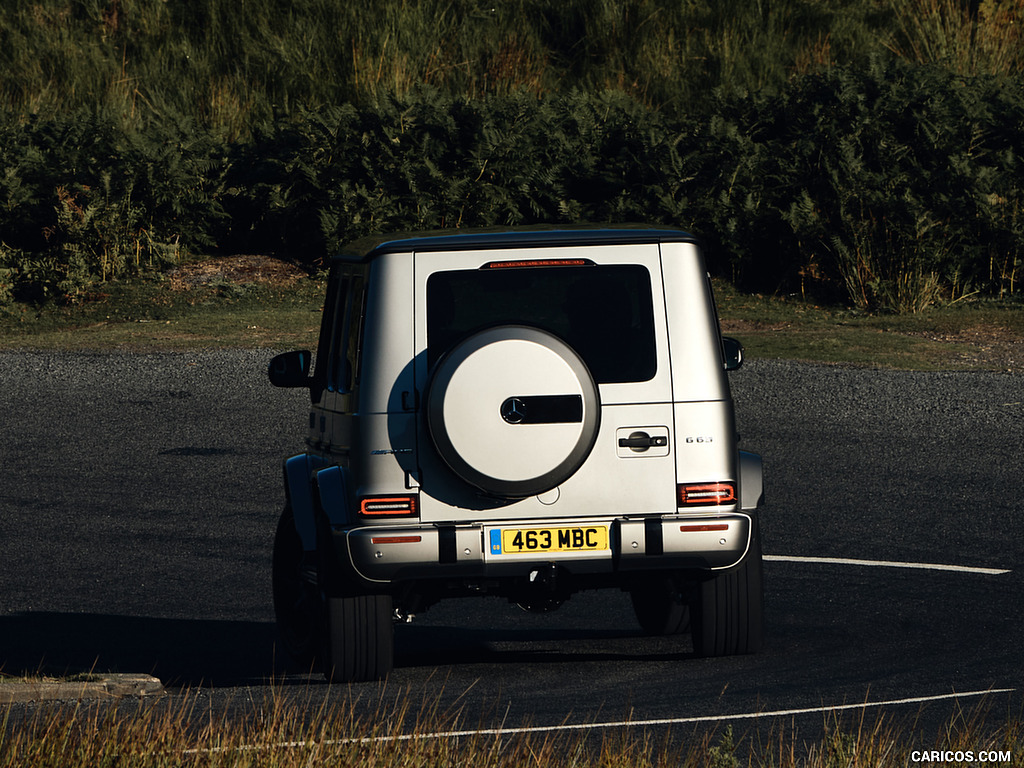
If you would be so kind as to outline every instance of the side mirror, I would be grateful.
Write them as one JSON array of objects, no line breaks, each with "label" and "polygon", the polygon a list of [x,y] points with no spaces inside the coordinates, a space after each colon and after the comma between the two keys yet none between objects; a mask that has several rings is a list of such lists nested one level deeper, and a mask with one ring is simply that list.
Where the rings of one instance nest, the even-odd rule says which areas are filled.
[{"label": "side mirror", "polygon": [[311,352],[307,350],[301,350],[280,354],[271,359],[268,368],[268,377],[272,385],[279,387],[289,388],[310,387],[310,381],[309,375],[311,360]]},{"label": "side mirror", "polygon": [[723,337],[722,341],[723,345],[725,368],[728,371],[733,371],[738,369],[742,366],[743,360],[743,346],[737,339],[729,337]]}]

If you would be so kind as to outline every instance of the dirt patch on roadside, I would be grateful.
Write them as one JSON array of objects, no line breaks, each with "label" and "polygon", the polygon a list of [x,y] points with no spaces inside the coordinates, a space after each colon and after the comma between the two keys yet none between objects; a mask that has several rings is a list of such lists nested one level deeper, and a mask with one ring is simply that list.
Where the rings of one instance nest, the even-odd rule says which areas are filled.
[{"label": "dirt patch on roadside", "polygon": [[981,324],[956,331],[952,333],[930,332],[922,332],[908,335],[917,335],[936,341],[959,343],[968,343],[981,345],[994,344],[1022,344],[1021,336],[1018,332],[1006,327],[987,324]]},{"label": "dirt patch on roadside", "polygon": [[792,323],[784,322],[771,323],[756,321],[737,320],[722,320],[720,323],[720,328],[723,334],[761,333],[765,332],[781,330],[788,330],[794,327]]},{"label": "dirt patch on roadside", "polygon": [[294,264],[264,255],[232,255],[186,264],[168,271],[171,290],[186,291],[198,286],[214,283],[226,283],[234,285],[263,284],[280,287],[291,285],[307,275],[306,271]]},{"label": "dirt patch on roadside", "polygon": [[950,346],[951,353],[959,362],[968,362],[985,368],[1017,372],[1024,369],[1024,339],[1018,331],[1005,327],[987,324],[982,324],[951,332],[927,332],[907,333],[906,335],[920,338]]}]

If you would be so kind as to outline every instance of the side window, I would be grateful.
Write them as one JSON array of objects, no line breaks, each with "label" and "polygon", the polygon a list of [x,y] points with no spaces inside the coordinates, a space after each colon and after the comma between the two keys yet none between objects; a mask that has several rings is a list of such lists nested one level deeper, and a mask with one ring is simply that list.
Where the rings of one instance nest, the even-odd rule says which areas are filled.
[{"label": "side window", "polygon": [[343,393],[351,392],[358,382],[365,297],[365,280],[363,272],[359,268],[346,265],[334,268],[329,278],[313,374],[311,397],[314,403],[319,401],[324,390]]},{"label": "side window", "polygon": [[334,335],[343,280],[340,271],[336,269],[330,273],[322,315],[316,356],[314,362],[314,367],[310,392],[312,402],[316,403],[320,401],[322,393],[328,386],[328,374],[330,367],[329,361],[334,339]]},{"label": "side window", "polygon": [[340,309],[335,325],[335,331],[331,359],[331,371],[328,385],[330,389],[344,393],[353,391],[358,383],[362,333],[365,303],[365,282],[362,274],[355,273],[345,277],[340,296]]}]

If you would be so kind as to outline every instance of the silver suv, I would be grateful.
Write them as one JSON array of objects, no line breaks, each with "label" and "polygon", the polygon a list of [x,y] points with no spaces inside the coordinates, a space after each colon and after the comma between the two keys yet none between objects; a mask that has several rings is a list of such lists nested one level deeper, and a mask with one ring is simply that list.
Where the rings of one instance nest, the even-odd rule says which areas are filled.
[{"label": "silver suv", "polygon": [[629,592],[641,628],[656,635],[691,632],[695,653],[708,656],[754,652],[762,640],[762,567],[757,510],[762,500],[761,458],[739,450],[726,371],[742,364],[742,348],[720,335],[710,282],[695,238],[675,228],[617,228],[509,230],[362,240],[346,248],[332,261],[315,365],[309,351],[286,352],[270,361],[269,378],[276,386],[309,388],[311,400],[306,451],[284,461],[286,504],[277,529],[273,559],[273,600],[284,649],[305,666],[318,660],[330,681],[381,679],[393,665],[393,626],[445,598],[498,594],[532,611],[551,611],[581,589],[618,588]]}]

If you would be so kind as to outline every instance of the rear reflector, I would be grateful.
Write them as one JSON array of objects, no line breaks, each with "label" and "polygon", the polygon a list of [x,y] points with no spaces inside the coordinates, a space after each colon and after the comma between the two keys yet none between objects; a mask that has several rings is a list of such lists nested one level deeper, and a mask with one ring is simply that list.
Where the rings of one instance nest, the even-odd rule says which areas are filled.
[{"label": "rear reflector", "polygon": [[736,499],[734,483],[724,482],[713,483],[678,485],[678,502],[680,506],[711,505],[722,505],[734,503]]},{"label": "rear reflector", "polygon": [[400,497],[371,497],[363,498],[360,503],[360,514],[364,516],[398,516],[415,515],[417,511],[417,500],[415,496],[402,496]]},{"label": "rear reflector", "polygon": [[728,524],[700,524],[696,525],[680,525],[680,532],[703,532],[726,531],[730,528]]},{"label": "rear reflector", "polygon": [[371,537],[371,544],[395,544],[418,543],[422,541],[422,537],[418,535],[406,535],[402,536],[387,536]]}]

